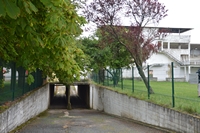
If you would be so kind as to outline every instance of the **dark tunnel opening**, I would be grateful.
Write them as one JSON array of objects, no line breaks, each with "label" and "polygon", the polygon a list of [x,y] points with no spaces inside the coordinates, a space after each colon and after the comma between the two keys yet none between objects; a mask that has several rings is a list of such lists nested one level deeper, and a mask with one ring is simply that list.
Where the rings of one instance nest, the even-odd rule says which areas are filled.
[{"label": "dark tunnel opening", "polygon": [[66,90],[66,86],[65,86],[61,84],[50,84],[50,104],[49,108],[52,109],[63,109],[67,108],[67,101]]},{"label": "dark tunnel opening", "polygon": [[[82,109],[89,108],[89,87],[88,83],[87,85],[77,85],[65,86],[61,84],[50,84],[50,104],[49,108],[52,109],[64,109],[68,108],[68,98],[71,104],[71,109],[84,108]],[[69,96],[70,98],[67,97]],[[71,94],[68,94],[69,93]]]},{"label": "dark tunnel opening", "polygon": [[78,85],[74,86],[70,86],[70,97],[71,105],[72,109],[77,108],[89,108],[89,85]]}]

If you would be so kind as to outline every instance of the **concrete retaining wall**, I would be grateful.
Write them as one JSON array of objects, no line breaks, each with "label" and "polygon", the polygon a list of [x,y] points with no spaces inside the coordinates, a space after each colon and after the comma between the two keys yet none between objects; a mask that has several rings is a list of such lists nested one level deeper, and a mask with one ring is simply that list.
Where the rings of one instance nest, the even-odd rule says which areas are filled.
[{"label": "concrete retaining wall", "polygon": [[185,133],[200,133],[200,119],[196,117],[173,110],[168,108],[162,107],[152,103],[147,102],[133,98],[131,98],[125,95],[106,89],[93,85],[91,85],[90,88],[90,100],[91,108],[102,111],[106,112],[106,113],[124,117],[132,119],[146,123],[164,128],[170,129],[178,132]]},{"label": "concrete retaining wall", "polygon": [[5,133],[9,132],[13,130],[18,126],[19,126],[24,123],[28,120],[36,116],[47,109],[48,109],[49,103],[49,84],[46,84],[46,85],[39,89],[33,92],[31,92],[33,93],[22,100],[18,102],[2,113],[0,115],[0,133]]}]

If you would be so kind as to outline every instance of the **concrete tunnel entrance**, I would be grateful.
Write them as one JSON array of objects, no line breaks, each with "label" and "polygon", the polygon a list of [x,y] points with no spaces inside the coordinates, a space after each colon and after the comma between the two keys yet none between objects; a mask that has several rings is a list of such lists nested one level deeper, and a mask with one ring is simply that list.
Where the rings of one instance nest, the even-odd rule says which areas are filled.
[{"label": "concrete tunnel entrance", "polygon": [[52,109],[64,109],[69,108],[73,109],[80,108],[89,108],[89,92],[90,94],[89,88],[89,84],[81,84],[66,86],[62,84],[57,84],[55,83],[53,84],[54,83],[50,84],[50,103],[49,108]]}]

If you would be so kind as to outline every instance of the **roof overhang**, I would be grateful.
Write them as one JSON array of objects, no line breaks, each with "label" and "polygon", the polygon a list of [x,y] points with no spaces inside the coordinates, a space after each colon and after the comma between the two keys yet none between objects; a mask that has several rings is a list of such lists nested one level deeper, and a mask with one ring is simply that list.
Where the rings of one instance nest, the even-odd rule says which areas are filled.
[{"label": "roof overhang", "polygon": [[[182,28],[168,27],[151,27],[147,26],[142,28],[153,29],[159,29],[159,31],[167,33],[183,33],[193,29],[194,28]],[[120,27],[131,28],[135,28],[135,26],[113,26],[116,27]],[[102,27],[104,27],[103,25]]]},{"label": "roof overhang", "polygon": [[165,27],[159,27],[158,26],[159,30],[164,31],[168,33],[183,33],[193,29],[194,28],[173,28],[167,27],[169,28]]}]

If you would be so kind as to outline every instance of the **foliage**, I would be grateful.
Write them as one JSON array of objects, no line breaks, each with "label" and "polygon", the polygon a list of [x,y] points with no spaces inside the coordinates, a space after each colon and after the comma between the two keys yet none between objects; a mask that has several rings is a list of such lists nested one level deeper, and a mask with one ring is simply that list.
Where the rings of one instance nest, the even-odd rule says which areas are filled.
[{"label": "foliage", "polygon": [[34,82],[34,78],[30,73],[27,78],[27,81],[29,85],[31,85],[29,84]]},{"label": "foliage", "polygon": [[129,53],[127,53],[124,47],[119,44],[117,44],[114,42],[111,44],[106,43],[102,43],[102,41],[104,38],[100,36],[91,36],[93,37],[83,38],[82,41],[83,48],[84,53],[88,55],[90,59],[91,63],[90,69],[91,68],[94,70],[106,69],[108,67],[114,69],[116,69],[127,66],[131,63],[130,57],[131,57]]},{"label": "foliage", "polygon": [[[115,44],[119,44],[125,47],[128,52],[130,53],[132,58],[133,58],[139,72],[147,88],[148,86],[147,80],[142,69],[141,68],[144,61],[150,57],[152,53],[156,52],[160,44],[154,43],[155,39],[163,36],[162,32],[156,28],[146,28],[147,25],[152,24],[158,24],[161,19],[163,19],[166,15],[167,10],[166,10],[164,5],[158,2],[158,0],[100,0],[93,0],[87,7],[85,10],[85,13],[88,20],[96,24],[99,29],[101,29],[101,33],[103,37],[103,41],[107,43],[112,44],[111,42],[115,42]],[[125,21],[129,21],[130,22],[128,26],[123,26],[126,25],[122,23]]]},{"label": "foliage", "polygon": [[126,50],[122,45],[116,43],[119,43],[117,42],[111,42],[111,43],[103,41],[104,37],[100,36],[102,35],[97,31],[96,35],[86,38],[82,38],[82,43],[83,47],[82,48],[85,54],[87,54],[91,64],[89,67],[90,68],[94,71],[96,71],[101,70],[98,72],[100,72],[102,76],[101,77],[104,75],[104,71],[106,71],[114,78],[112,79],[116,81],[115,83],[117,83],[116,79],[113,77],[119,77],[120,75],[119,68],[129,66],[132,62],[130,54]]},{"label": "foliage", "polygon": [[76,37],[80,35],[82,31],[80,27],[85,23],[85,19],[77,14],[76,10],[77,6],[68,0],[38,0],[40,1],[29,0],[25,1],[21,0],[14,1],[10,0],[0,0],[0,57],[4,60],[16,62],[18,66],[22,66],[31,73],[38,68],[43,71],[44,76],[51,76],[54,72],[61,82],[70,82],[76,80],[80,77],[80,71],[83,69],[85,57],[83,51],[75,45],[77,42]]}]

